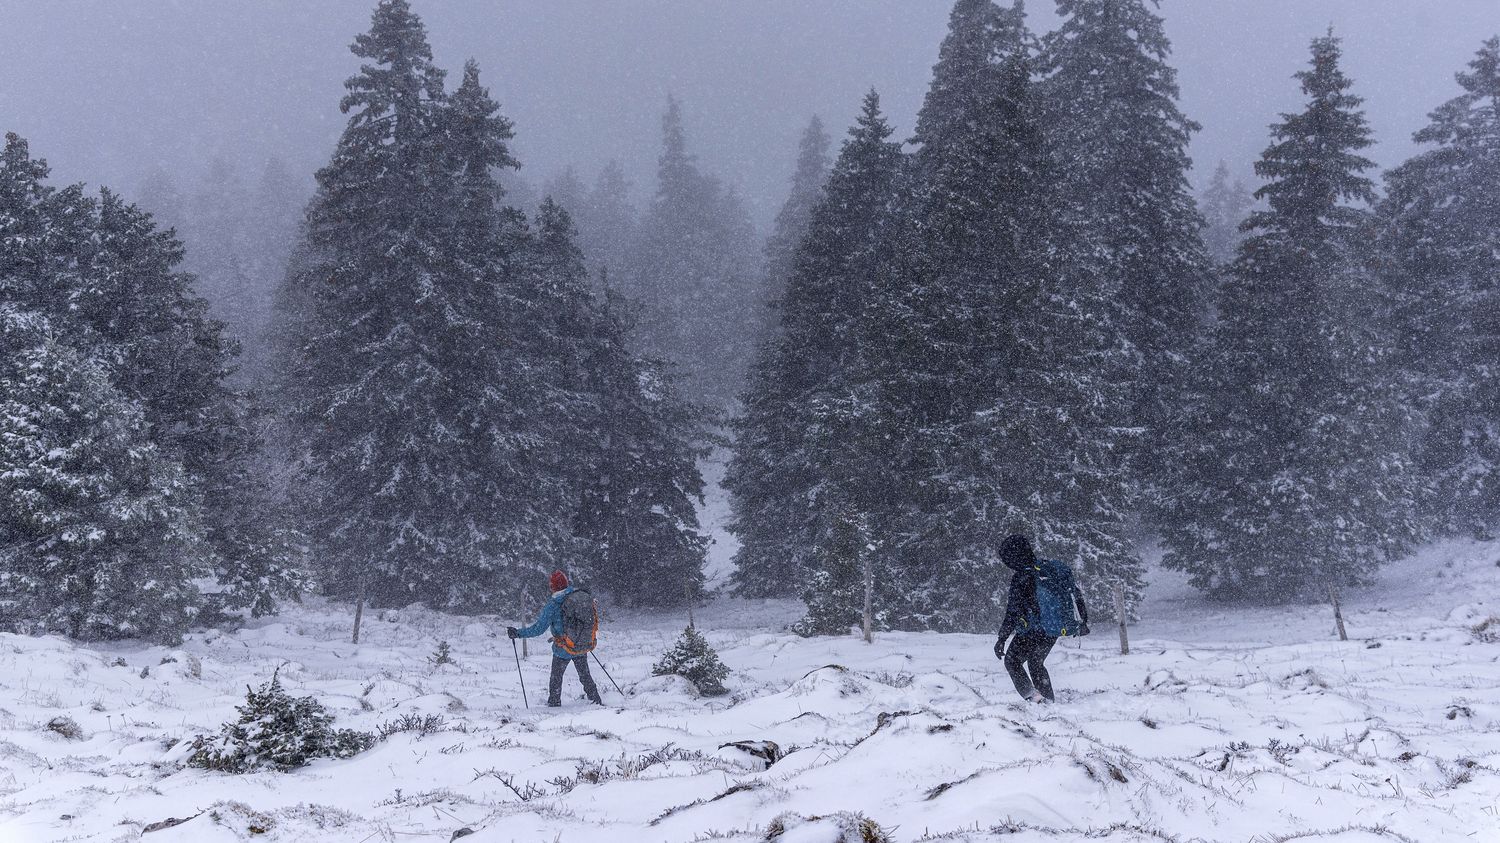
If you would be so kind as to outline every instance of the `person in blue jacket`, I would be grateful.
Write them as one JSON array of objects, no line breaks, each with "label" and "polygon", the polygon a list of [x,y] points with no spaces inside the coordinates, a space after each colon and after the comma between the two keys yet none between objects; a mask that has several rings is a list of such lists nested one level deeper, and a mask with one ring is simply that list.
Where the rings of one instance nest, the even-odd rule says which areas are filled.
[{"label": "person in blue jacket", "polygon": [[602,705],[602,699],[591,675],[586,654],[575,656],[567,652],[557,641],[564,635],[562,604],[567,595],[574,591],[564,573],[559,570],[553,572],[549,583],[553,594],[534,623],[522,629],[507,626],[507,634],[511,639],[536,637],[548,631],[552,637],[552,659],[547,706],[556,707],[561,706],[561,686],[569,662],[574,665],[586,695],[593,704]]}]

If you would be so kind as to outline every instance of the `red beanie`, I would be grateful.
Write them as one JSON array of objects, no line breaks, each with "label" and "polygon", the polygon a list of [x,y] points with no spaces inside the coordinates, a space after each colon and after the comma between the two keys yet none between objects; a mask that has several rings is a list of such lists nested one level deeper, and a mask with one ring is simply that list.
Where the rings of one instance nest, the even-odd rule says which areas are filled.
[{"label": "red beanie", "polygon": [[568,585],[568,577],[560,570],[556,570],[551,574],[550,581],[550,587],[553,592],[564,590]]}]

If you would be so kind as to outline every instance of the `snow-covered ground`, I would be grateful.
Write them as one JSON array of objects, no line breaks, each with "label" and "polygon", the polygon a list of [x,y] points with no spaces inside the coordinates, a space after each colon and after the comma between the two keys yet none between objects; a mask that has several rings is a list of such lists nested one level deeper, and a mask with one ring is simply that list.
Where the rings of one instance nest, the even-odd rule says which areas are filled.
[{"label": "snow-covered ground", "polygon": [[[424,841],[448,841],[459,828],[473,829],[469,842],[761,840],[777,815],[861,811],[900,840],[1500,841],[1500,642],[1474,627],[1500,610],[1500,546],[1450,542],[1390,569],[1376,587],[1346,596],[1351,642],[1337,642],[1326,607],[1226,611],[1205,604],[1169,575],[1158,576],[1128,657],[1118,655],[1113,629],[1060,647],[1051,664],[1061,703],[1043,708],[1020,704],[992,652],[990,635],[888,634],[867,645],[855,638],[801,640],[781,630],[798,614],[795,603],[720,601],[697,613],[698,624],[732,669],[730,698],[698,700],[676,679],[650,678],[650,665],[681,629],[683,617],[612,617],[606,624],[600,656],[630,696],[622,699],[596,669],[610,707],[584,705],[571,675],[564,709],[524,708],[503,619],[458,619],[413,609],[369,614],[363,644],[348,644],[348,608],[315,602],[234,631],[194,634],[179,650],[139,645],[78,646],[64,640],[0,635],[0,841]],[[434,734],[399,733],[352,760],[321,761],[294,773],[223,774],[181,767],[183,740],[218,727],[276,667],[293,693],[317,695],[345,726],[371,730],[408,712],[441,714],[445,725]],[[792,821],[779,841],[833,841],[835,824]],[[536,647],[524,665],[533,707],[544,692],[547,656]],[[772,766],[724,743],[771,739],[787,754]],[[440,639],[450,641],[458,665],[434,669],[427,661]],[[84,732],[70,739],[44,727],[58,714],[73,718]],[[190,821],[144,834],[145,826],[170,818]]]}]

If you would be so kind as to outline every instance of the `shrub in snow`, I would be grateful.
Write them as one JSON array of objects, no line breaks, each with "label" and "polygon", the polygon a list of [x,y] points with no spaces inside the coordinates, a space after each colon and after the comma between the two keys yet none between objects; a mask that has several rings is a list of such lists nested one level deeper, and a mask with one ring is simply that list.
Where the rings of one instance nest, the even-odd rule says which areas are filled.
[{"label": "shrub in snow", "polygon": [[424,716],[416,714],[407,714],[395,720],[386,722],[378,727],[377,732],[380,739],[385,740],[398,733],[407,732],[415,733],[419,737],[424,737],[444,730],[447,721],[442,715],[434,714]]},{"label": "shrub in snow", "polygon": [[673,647],[653,667],[653,676],[675,675],[684,677],[692,683],[699,693],[705,696],[721,696],[729,693],[723,682],[729,672],[727,667],[720,661],[716,653],[698,631],[691,626],[686,628]]},{"label": "shrub in snow", "polygon": [[457,664],[452,657],[450,644],[445,640],[441,640],[438,645],[434,653],[428,657],[428,661],[436,668],[446,665]]},{"label": "shrub in snow", "polygon": [[824,816],[804,816],[789,812],[778,816],[768,825],[764,840],[777,841],[792,839],[791,832],[796,832],[795,839],[823,843],[892,843],[892,837],[874,821],[859,813],[846,811]]},{"label": "shrub in snow", "polygon": [[83,738],[83,731],[77,722],[69,717],[60,715],[49,720],[45,726],[46,730],[53,732],[68,740],[77,740]]},{"label": "shrub in snow", "polygon": [[246,704],[236,708],[240,715],[237,721],[225,724],[217,736],[196,736],[187,763],[191,766],[237,773],[267,768],[285,772],[305,765],[319,757],[349,758],[370,747],[375,741],[374,735],[353,730],[332,728],[333,716],[312,696],[296,698],[289,696],[281,686],[278,675],[274,674],[272,679],[258,690],[247,690]]}]

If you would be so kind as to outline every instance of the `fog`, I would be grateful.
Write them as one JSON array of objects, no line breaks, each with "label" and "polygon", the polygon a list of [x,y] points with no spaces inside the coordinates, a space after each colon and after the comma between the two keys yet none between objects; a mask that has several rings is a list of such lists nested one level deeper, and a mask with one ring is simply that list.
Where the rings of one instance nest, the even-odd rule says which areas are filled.
[{"label": "fog", "polygon": [[[784,196],[798,135],[814,112],[839,133],[850,123],[865,89],[876,86],[900,132],[909,132],[946,26],[950,0],[633,0],[629,2],[414,0],[451,82],[468,56],[481,61],[487,82],[519,129],[516,144],[528,181],[540,185],[571,163],[588,180],[611,157],[623,162],[640,195],[650,188],[658,145],[659,117],[669,92],[683,99],[690,140],[702,163],[739,188],[763,229]],[[252,174],[274,155],[308,176],[325,160],[345,121],[336,109],[344,81],[358,66],[346,45],[367,26],[374,0],[258,0],[251,2],[72,0],[0,0],[0,129],[19,132],[52,164],[55,178],[113,185],[132,195],[147,172],[160,167],[184,184],[199,179],[216,156]],[[1452,78],[1486,37],[1500,30],[1500,4],[1492,0],[1167,0],[1162,4],[1180,72],[1184,110],[1204,126],[1193,147],[1200,177],[1222,158],[1246,178],[1278,111],[1293,107],[1299,96],[1291,75],[1305,64],[1308,40],[1331,27],[1345,39],[1346,61],[1381,142],[1372,156],[1384,167],[1405,158],[1427,112],[1456,91]],[[1031,0],[1032,26],[1043,30],[1054,23],[1051,0]]]}]

